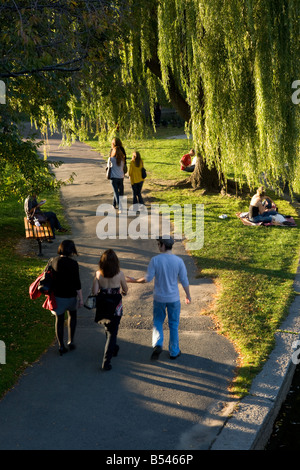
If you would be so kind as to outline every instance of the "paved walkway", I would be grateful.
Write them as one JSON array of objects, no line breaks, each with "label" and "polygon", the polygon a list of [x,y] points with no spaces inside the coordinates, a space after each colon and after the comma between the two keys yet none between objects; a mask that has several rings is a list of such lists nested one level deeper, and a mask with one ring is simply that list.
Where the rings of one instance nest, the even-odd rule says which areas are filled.
[{"label": "paved walkway", "polygon": [[[187,255],[181,242],[177,241],[174,246],[174,252],[183,258],[187,266],[191,288],[192,303],[186,307],[183,301],[180,329],[180,344],[182,355],[175,361],[170,360],[167,353],[168,331],[166,327],[165,348],[158,362],[151,362],[152,295],[153,283],[140,285],[130,284],[129,294],[124,300],[124,312],[118,336],[120,348],[119,356],[112,361],[113,370],[104,373],[100,369],[105,338],[103,328],[93,322],[94,313],[83,308],[79,310],[75,350],[60,358],[56,343],[34,364],[27,369],[13,389],[7,393],[0,403],[0,449],[50,449],[155,450],[194,450],[210,448],[225,419],[232,400],[228,392],[228,384],[233,377],[237,356],[232,344],[217,332],[211,317],[200,314],[214,298],[215,286],[210,280],[196,277],[196,269],[192,259]],[[115,249],[120,259],[122,269],[126,275],[142,276],[152,256],[158,254],[155,240],[110,239],[100,240],[96,234],[96,228],[101,218],[95,214],[98,205],[112,202],[111,183],[105,179],[105,162],[98,153],[78,141],[69,148],[60,148],[60,139],[53,137],[50,141],[50,159],[64,160],[64,165],[57,169],[57,177],[65,179],[74,171],[77,175],[73,184],[62,189],[62,199],[72,230],[71,238],[77,246],[84,297],[88,294],[101,252],[110,247]],[[60,234],[54,244],[44,246],[45,259],[55,255],[59,243],[63,238]],[[125,193],[131,202],[131,191],[129,180],[125,179]],[[41,315],[51,314],[41,310]],[[181,287],[182,300],[185,295]]]}]

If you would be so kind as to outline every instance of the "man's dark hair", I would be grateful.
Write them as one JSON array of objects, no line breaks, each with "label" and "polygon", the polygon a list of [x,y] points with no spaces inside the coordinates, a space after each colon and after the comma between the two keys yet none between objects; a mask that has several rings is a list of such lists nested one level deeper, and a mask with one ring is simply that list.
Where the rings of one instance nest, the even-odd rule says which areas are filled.
[{"label": "man's dark hair", "polygon": [[168,250],[172,250],[172,247],[174,243],[174,239],[170,236],[166,237],[160,236],[158,239],[158,241],[161,245],[165,245],[165,248]]}]

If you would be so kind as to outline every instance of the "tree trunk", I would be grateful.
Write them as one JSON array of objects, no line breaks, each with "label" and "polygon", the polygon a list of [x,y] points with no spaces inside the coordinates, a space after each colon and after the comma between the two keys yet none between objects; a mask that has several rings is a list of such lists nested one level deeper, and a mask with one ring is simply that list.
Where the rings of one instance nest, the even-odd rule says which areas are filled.
[{"label": "tree trunk", "polygon": [[[213,190],[220,189],[221,187],[219,175],[215,167],[209,169],[205,161],[199,155],[195,169],[191,176],[191,184],[194,189],[199,188],[204,188],[208,190]],[[183,120],[189,123],[191,116],[189,104],[185,100],[175,82],[175,80],[170,70],[169,72],[169,94],[171,103]],[[162,78],[160,63],[157,57],[152,57],[146,64],[149,70],[161,80]],[[199,99],[203,102],[203,91],[201,88]]]},{"label": "tree trunk", "polygon": [[206,164],[200,154],[198,156],[196,164],[195,169],[191,176],[191,184],[194,189],[201,188],[209,190],[220,190],[221,188],[220,178],[216,168],[212,167],[210,170]]}]

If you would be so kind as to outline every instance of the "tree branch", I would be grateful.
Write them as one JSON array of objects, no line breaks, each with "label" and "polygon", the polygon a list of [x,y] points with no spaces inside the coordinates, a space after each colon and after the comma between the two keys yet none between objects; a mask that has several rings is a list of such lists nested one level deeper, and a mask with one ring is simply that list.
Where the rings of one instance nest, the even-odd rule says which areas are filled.
[{"label": "tree branch", "polygon": [[74,64],[77,62],[85,61],[83,60],[87,57],[87,53],[86,52],[85,56],[60,64],[52,65],[34,69],[23,70],[18,72],[14,72],[10,71],[11,72],[1,73],[0,71],[0,78],[8,78],[20,76],[25,75],[33,75],[42,72],[56,71],[57,72],[65,72],[70,73],[74,72],[79,71],[82,69],[82,65],[77,66],[79,67],[73,68],[64,68],[68,65]]}]

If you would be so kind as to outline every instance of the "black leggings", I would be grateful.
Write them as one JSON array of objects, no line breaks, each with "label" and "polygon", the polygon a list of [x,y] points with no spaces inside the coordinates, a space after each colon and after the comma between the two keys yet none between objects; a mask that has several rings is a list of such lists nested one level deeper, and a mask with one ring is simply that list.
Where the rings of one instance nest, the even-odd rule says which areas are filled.
[{"label": "black leggings", "polygon": [[112,357],[116,351],[117,335],[120,322],[121,318],[120,316],[114,315],[113,319],[111,322],[107,323],[104,324],[105,328],[106,338],[106,344],[105,344],[103,360],[102,367],[109,365]]},{"label": "black leggings", "polygon": [[[65,314],[59,314],[61,315],[56,315],[56,319],[55,328],[56,335],[59,345],[60,348],[64,346],[64,328]],[[74,338],[76,328],[77,320],[77,310],[73,310],[75,311],[67,311],[68,315],[68,343],[72,343]]]}]

